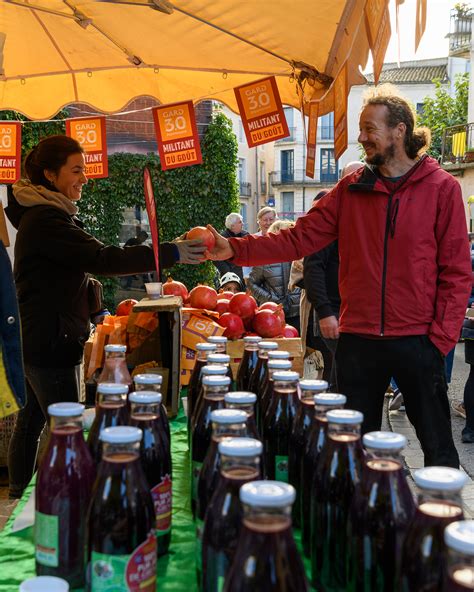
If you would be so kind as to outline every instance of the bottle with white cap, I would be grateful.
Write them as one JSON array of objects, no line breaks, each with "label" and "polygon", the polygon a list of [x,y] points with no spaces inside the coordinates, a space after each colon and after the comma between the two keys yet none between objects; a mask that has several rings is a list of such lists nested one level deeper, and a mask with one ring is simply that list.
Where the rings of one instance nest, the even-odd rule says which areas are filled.
[{"label": "bottle with white cap", "polygon": [[248,391],[258,394],[260,384],[267,370],[268,356],[269,352],[278,350],[278,344],[273,341],[261,340],[263,341],[258,342],[258,359],[254,370],[250,378]]},{"label": "bottle with white cap", "polygon": [[229,355],[224,353],[219,353],[215,352],[208,355],[207,362],[208,364],[217,365],[221,365],[223,368],[223,374],[230,377],[232,385],[233,377],[233,373],[230,364],[231,359]]},{"label": "bottle with white cap", "polygon": [[301,475],[303,454],[309,431],[314,419],[314,395],[318,393],[322,393],[328,390],[328,383],[323,380],[299,380],[300,401],[297,406],[297,410],[290,437],[289,446],[289,462],[288,466],[289,474],[289,482],[295,487],[296,493],[296,498],[293,508],[293,523],[295,527],[300,527],[301,503],[302,492],[301,487]]},{"label": "bottle with white cap", "polygon": [[237,390],[244,391],[249,391],[249,383],[253,372],[256,366],[258,358],[258,343],[263,339],[258,336],[246,336],[244,339],[244,350],[242,358],[238,368],[236,380]]},{"label": "bottle with white cap", "polygon": [[311,511],[311,555],[312,583],[317,589],[332,590],[347,590],[347,572],[346,568],[347,552],[347,524],[349,512],[355,488],[361,480],[364,456],[361,441],[361,427],[363,416],[362,412],[346,409],[327,411],[328,431],[324,447],[321,451],[313,484]]},{"label": "bottle with white cap", "polygon": [[[201,413],[201,408],[203,404],[203,400],[205,388],[204,389],[203,379],[208,376],[226,376],[221,373],[223,369],[222,365],[208,364],[202,368],[201,372],[201,376],[202,376],[200,389],[198,393],[196,398],[193,412],[191,416],[190,434],[192,440],[192,434],[193,434],[197,416]],[[231,387],[231,382],[229,382],[228,391]]]},{"label": "bottle with white cap", "polygon": [[50,437],[38,471],[35,493],[35,520],[34,533],[36,568],[37,576],[56,576],[64,579],[74,588],[84,586],[84,551],[86,539],[86,516],[95,477],[95,465],[83,437],[82,424],[83,405],[79,403],[66,402],[48,405],[48,413],[50,417]]},{"label": "bottle with white cap", "polygon": [[401,573],[401,584],[403,590],[442,590],[443,582],[443,561],[446,551],[444,540],[444,530],[447,525],[464,518],[462,503],[461,492],[468,479],[466,473],[454,468],[430,466],[420,469],[414,472],[413,478],[419,490],[418,499],[418,507],[407,533],[403,547]]},{"label": "bottle with white cap", "polygon": [[137,427],[142,430],[143,434],[140,451],[142,464],[150,489],[155,508],[156,520],[157,552],[159,556],[167,554],[171,538],[172,514],[172,464],[170,442],[160,419],[161,411],[161,393],[143,390],[130,393],[129,398],[131,408],[130,425]]},{"label": "bottle with white cap", "polygon": [[66,580],[52,576],[37,576],[23,581],[20,585],[19,592],[69,592],[70,588],[68,583]]},{"label": "bottle with white cap", "polygon": [[226,354],[227,352],[227,347],[228,339],[226,336],[222,335],[220,336],[209,336],[207,340],[209,344],[210,343],[215,344],[217,348],[215,353],[221,353]]},{"label": "bottle with white cap", "polygon": [[[267,366],[267,378],[262,381],[262,386],[258,395],[258,400],[260,412],[258,413],[260,420],[258,426],[261,434],[262,432],[265,418],[273,393],[273,382],[272,378],[275,371],[289,371],[292,367],[292,362],[288,359],[277,359],[273,360],[269,359]],[[274,353],[273,351],[268,353]]]},{"label": "bottle with white cap", "polygon": [[263,448],[262,444],[258,439],[243,437],[241,438],[227,438],[218,444],[218,449],[220,457],[220,477],[210,501],[205,519],[202,538],[202,589],[211,592],[220,592],[227,572],[233,560],[241,527],[243,511],[239,496],[240,487],[244,484],[262,478],[260,458]]},{"label": "bottle with white cap", "polygon": [[127,349],[125,345],[115,344],[107,344],[104,348],[105,359],[103,369],[98,379],[98,384],[102,383],[102,382],[126,384],[130,389],[132,381],[126,362],[126,353]]},{"label": "bottle with white cap", "polygon": [[217,351],[217,345],[213,343],[201,342],[196,345],[196,356],[194,366],[187,389],[188,428],[190,424],[190,418],[193,416],[199,391],[201,390],[202,375],[201,373],[202,369],[206,364],[208,355]]},{"label": "bottle with white cap", "polygon": [[[138,392],[142,390],[151,391],[155,391],[161,393],[163,378],[162,374],[152,373],[147,373],[143,374],[138,374],[133,377],[135,392]],[[169,440],[171,443],[171,438],[169,422],[166,406],[164,404],[162,398],[160,405],[160,421]]]},{"label": "bottle with white cap", "polygon": [[444,539],[447,550],[446,569],[445,567],[446,581],[445,588],[442,589],[448,592],[466,592],[474,590],[474,520],[461,520],[450,524],[445,528],[444,535]]},{"label": "bottle with white cap", "polygon": [[196,510],[197,484],[202,465],[211,441],[212,428],[211,417],[211,413],[215,410],[224,408],[224,395],[229,392],[230,384],[230,377],[219,375],[205,375],[203,378],[203,392],[202,403],[199,408],[195,419],[194,428],[192,433],[191,460],[191,506],[194,518]]},{"label": "bottle with white cap", "polygon": [[289,441],[298,406],[298,396],[297,389],[299,374],[293,371],[277,371],[272,374],[273,386],[273,393],[264,422],[262,431],[264,447],[265,466],[268,478],[288,483],[288,469]]},{"label": "bottle with white cap", "polygon": [[142,437],[142,431],[136,427],[126,426],[105,428],[100,435],[103,445],[103,458],[99,468],[89,513],[88,570],[87,569],[88,589],[92,591],[104,590],[104,581],[109,590],[156,590],[157,543],[155,533],[155,513],[154,506],[140,458],[140,444]]},{"label": "bottle with white cap", "polygon": [[102,443],[100,439],[100,432],[107,427],[113,427],[128,424],[129,418],[127,403],[128,385],[117,383],[105,383],[98,383],[97,392],[98,400],[95,417],[90,429],[87,444],[94,460],[98,464],[102,458]]},{"label": "bottle with white cap", "polygon": [[400,573],[401,553],[406,533],[415,513],[416,505],[405,475],[401,453],[407,442],[405,435],[384,431],[366,433],[362,440],[367,453],[362,480],[356,488],[350,510],[348,529],[349,548],[348,557],[348,579],[349,589],[383,590],[387,592],[394,592],[398,590]]},{"label": "bottle with white cap", "polygon": [[319,456],[325,442],[327,434],[327,420],[326,413],[331,410],[338,409],[342,409],[346,403],[346,396],[336,393],[319,393],[313,396],[314,406],[314,414],[313,421],[308,432],[306,444],[302,456],[302,467],[300,487],[302,495],[301,508],[301,539],[304,553],[306,557],[310,557],[311,524],[310,515],[313,481]]},{"label": "bottle with white cap", "polygon": [[291,522],[292,505],[295,498],[295,490],[291,485],[276,481],[253,481],[242,486],[240,490],[240,499],[243,506],[244,516],[233,563],[227,575],[223,589],[224,592],[244,591],[293,592],[309,592],[310,588],[306,577],[304,567],[293,537]]},{"label": "bottle with white cap", "polygon": [[247,435],[253,438],[260,439],[255,416],[255,407],[257,399],[256,393],[248,392],[236,391],[227,393],[224,398],[226,408],[233,409],[237,409],[246,412],[248,416],[246,424],[247,426]]},{"label": "bottle with white cap", "polygon": [[244,411],[229,409],[219,409],[211,412],[212,435],[210,444],[201,468],[196,486],[197,491],[196,500],[196,510],[195,517],[196,521],[197,551],[196,563],[198,584],[200,587],[201,581],[201,562],[200,543],[202,539],[202,533],[205,514],[212,494],[215,490],[219,475],[220,467],[220,456],[218,452],[218,444],[227,438],[234,438],[247,436],[246,422],[248,416]]}]

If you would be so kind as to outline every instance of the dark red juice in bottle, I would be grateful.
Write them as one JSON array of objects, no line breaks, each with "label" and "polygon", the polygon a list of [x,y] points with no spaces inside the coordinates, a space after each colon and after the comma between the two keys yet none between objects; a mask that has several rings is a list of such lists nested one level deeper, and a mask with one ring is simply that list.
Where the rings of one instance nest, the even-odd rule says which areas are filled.
[{"label": "dark red juice in bottle", "polygon": [[221,592],[227,572],[233,560],[241,527],[243,511],[239,496],[240,487],[244,484],[261,478],[260,459],[263,447],[260,441],[252,438],[228,438],[218,444],[221,460],[220,477],[207,509],[203,528],[202,543],[202,589],[208,592]]},{"label": "dark red juice in bottle", "polygon": [[259,439],[259,434],[255,418],[255,406],[257,397],[254,393],[237,391],[235,392],[227,393],[224,398],[226,408],[233,409],[238,409],[247,413],[247,419],[246,424],[248,437]]},{"label": "dark red juice in bottle", "polygon": [[[153,373],[148,373],[144,374],[138,374],[133,377],[135,392],[138,392],[143,390],[161,393],[161,389],[163,380],[163,376],[161,374]],[[167,436],[170,443],[171,443],[171,439],[170,428],[167,410],[162,398],[160,405],[160,412],[159,416],[162,427]]]},{"label": "dark red juice in bottle", "polygon": [[156,592],[156,574],[157,548],[155,532],[155,511],[147,480],[143,471],[139,450],[142,431],[134,427],[121,426],[103,429],[100,436],[104,444],[103,457],[94,486],[88,520],[88,590],[92,592],[107,590],[118,592]]},{"label": "dark red juice in bottle", "polygon": [[450,523],[463,519],[461,490],[467,480],[466,474],[456,469],[444,467],[426,467],[414,472],[414,480],[419,489],[419,504],[406,535],[403,547],[401,571],[401,589],[405,592],[433,592],[441,590],[445,576],[444,570],[446,550],[444,539],[444,529]]},{"label": "dark red juice in bottle", "polygon": [[188,426],[190,425],[191,419],[194,415],[198,394],[201,388],[202,378],[202,369],[207,363],[207,357],[209,353],[213,353],[217,350],[217,346],[211,343],[204,342],[196,344],[196,358],[194,366],[187,389],[187,408]]},{"label": "dark red juice in bottle", "polygon": [[311,496],[311,562],[313,586],[329,592],[347,590],[346,560],[347,556],[347,524],[349,511],[355,488],[360,481],[364,455],[361,444],[360,431],[363,414],[356,411],[340,409],[327,412],[328,432],[325,444],[321,452],[313,481],[313,492]]},{"label": "dark red juice in bottle", "polygon": [[231,387],[234,379],[232,369],[230,365],[230,356],[226,354],[222,353],[213,353],[208,355],[208,364],[219,365],[223,367],[222,374],[229,377],[231,380]]},{"label": "dark red juice in bottle", "polygon": [[241,486],[240,497],[244,510],[244,517],[233,562],[227,574],[223,590],[229,592],[308,592],[309,588],[302,561],[293,538],[291,523],[291,507],[296,493],[291,485],[276,481],[255,481]]},{"label": "dark red juice in bottle", "polygon": [[171,537],[172,515],[172,465],[169,441],[160,420],[161,406],[161,394],[154,391],[140,391],[129,394],[129,399],[131,406],[131,412],[130,425],[141,428],[143,435],[140,452],[143,469],[148,482],[155,509],[156,521],[157,551],[159,556],[167,553]]},{"label": "dark red juice in bottle", "polygon": [[295,503],[293,505],[293,524],[296,528],[300,526],[301,502],[301,483],[302,463],[304,451],[309,431],[314,419],[314,395],[319,392],[323,392],[327,390],[329,384],[325,381],[319,380],[302,380],[298,382],[301,395],[291,433],[289,445],[289,459],[288,463],[289,477],[289,482],[295,487],[296,493]]},{"label": "dark red juice in bottle", "polygon": [[[192,439],[197,417],[201,412],[201,408],[203,403],[203,396],[204,390],[203,381],[204,377],[209,376],[225,376],[222,365],[206,364],[201,371],[201,382],[199,392],[196,400],[194,408],[193,415],[190,419],[190,442],[192,442]],[[230,389],[231,383],[229,383],[228,389]]]},{"label": "dark red juice in bottle", "polygon": [[474,520],[462,520],[449,524],[444,531],[444,539],[447,550],[446,566],[445,570],[446,574],[445,592],[465,592],[474,590]]},{"label": "dark red juice in bottle", "polygon": [[[258,344],[258,356],[256,365],[252,373],[250,378],[248,391],[258,395],[260,392],[260,386],[267,372],[268,356],[270,351],[274,351],[278,349],[278,345],[276,342],[268,341],[260,341]],[[257,407],[257,422],[259,420],[259,404]]]},{"label": "dark red juice in bottle", "polygon": [[340,409],[346,404],[346,398],[344,395],[335,393],[322,393],[314,396],[314,414],[313,421],[309,429],[307,439],[303,453],[300,488],[301,490],[301,538],[303,549],[305,556],[310,557],[311,525],[310,514],[312,489],[313,479],[320,453],[324,445],[327,433],[327,422],[326,413],[331,410],[336,409]]},{"label": "dark red juice in bottle", "polygon": [[297,393],[298,373],[290,371],[278,371],[273,373],[273,396],[264,420],[263,435],[265,466],[268,478],[288,483],[288,470],[289,441],[299,402]]},{"label": "dark red juice in bottle", "polygon": [[415,512],[415,502],[404,473],[403,463],[400,454],[406,444],[406,438],[400,434],[379,431],[365,434],[363,440],[367,455],[360,482],[356,487],[351,506],[348,525],[349,550],[348,559],[348,589],[368,592],[394,592],[398,591],[401,555],[404,539]]},{"label": "dark red juice in bottle", "polygon": [[35,493],[35,554],[37,575],[65,578],[72,588],[82,587],[84,583],[87,509],[90,501],[93,483],[95,478],[95,466],[83,437],[82,428],[82,414],[85,407],[78,403],[59,403],[48,406],[48,412],[51,418],[51,430],[49,440],[38,471]]},{"label": "dark red juice in bottle", "polygon": [[129,414],[127,405],[128,385],[116,383],[99,383],[97,389],[98,403],[94,420],[91,426],[87,442],[92,457],[97,465],[102,459],[102,443],[99,436],[101,431],[108,427],[114,427],[128,424]]},{"label": "dark red juice in bottle", "polygon": [[[287,371],[291,370],[292,364],[289,359],[280,359],[272,360],[270,358],[267,365],[268,373],[264,378],[264,384],[259,391],[258,398],[260,423],[257,425],[261,434],[263,433],[263,427],[266,415],[273,393],[273,382],[272,377],[275,371]],[[269,352],[269,355],[275,353],[288,353],[278,350],[274,352]]]},{"label": "dark red juice in bottle", "polygon": [[230,384],[230,378],[226,376],[216,376],[211,375],[203,377],[203,386],[204,392],[201,405],[196,415],[194,429],[192,435],[191,458],[191,507],[194,519],[196,514],[196,506],[198,483],[202,465],[206,456],[211,440],[212,430],[211,415],[212,411],[224,408],[224,396],[228,391]]},{"label": "dark red juice in bottle", "polygon": [[[109,344],[104,347],[105,357],[103,369],[97,381],[99,383],[115,383],[127,385],[127,392],[131,390],[132,380],[127,366],[126,357],[126,353],[127,349],[125,345],[115,344]],[[97,397],[96,404],[99,402]]]},{"label": "dark red juice in bottle", "polygon": [[257,336],[246,336],[244,339],[244,349],[243,356],[239,365],[236,378],[237,388],[238,391],[249,391],[249,385],[252,374],[257,364],[258,358],[258,344],[262,339]]}]

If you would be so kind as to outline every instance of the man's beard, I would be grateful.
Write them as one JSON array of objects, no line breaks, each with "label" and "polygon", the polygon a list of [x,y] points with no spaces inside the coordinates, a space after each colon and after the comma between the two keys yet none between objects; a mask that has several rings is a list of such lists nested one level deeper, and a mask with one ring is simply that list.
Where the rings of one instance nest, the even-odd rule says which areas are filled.
[{"label": "man's beard", "polygon": [[395,145],[392,143],[385,149],[383,153],[376,153],[371,157],[365,157],[365,162],[368,164],[374,165],[379,167],[384,165],[395,157]]}]

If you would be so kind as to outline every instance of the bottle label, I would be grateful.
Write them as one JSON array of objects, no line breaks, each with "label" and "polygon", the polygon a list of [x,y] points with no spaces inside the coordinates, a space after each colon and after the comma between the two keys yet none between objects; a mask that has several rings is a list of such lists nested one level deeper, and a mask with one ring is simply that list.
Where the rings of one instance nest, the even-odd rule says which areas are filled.
[{"label": "bottle label", "polygon": [[192,461],[192,498],[195,502],[197,500],[197,496],[198,482],[201,468],[203,463],[202,462]]},{"label": "bottle label", "polygon": [[204,521],[196,517],[196,568],[198,572],[202,572],[202,543],[204,527]]},{"label": "bottle label", "polygon": [[59,563],[59,521],[58,516],[50,515],[35,511],[35,554],[37,562],[42,565],[50,567],[58,567]]},{"label": "bottle label", "polygon": [[281,481],[287,483],[288,483],[288,456],[276,455],[275,458],[275,480]]},{"label": "bottle label", "polygon": [[154,504],[156,517],[156,534],[158,537],[166,534],[171,530],[172,512],[172,478],[167,473],[161,482],[151,489],[151,492]]},{"label": "bottle label", "polygon": [[156,592],[156,565],[157,545],[154,531],[151,531],[146,541],[141,544],[130,555],[110,555],[99,553],[93,551],[91,558],[91,588],[93,592]]}]

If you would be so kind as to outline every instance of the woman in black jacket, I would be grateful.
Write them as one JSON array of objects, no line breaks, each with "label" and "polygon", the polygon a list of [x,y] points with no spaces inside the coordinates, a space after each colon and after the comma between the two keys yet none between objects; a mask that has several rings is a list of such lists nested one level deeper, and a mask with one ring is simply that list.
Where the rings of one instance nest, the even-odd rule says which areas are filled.
[{"label": "woman in black jacket", "polygon": [[[47,419],[47,405],[61,401],[77,401],[79,397],[79,368],[82,358],[84,345],[89,335],[91,315],[97,311],[92,309],[90,273],[113,276],[148,272],[155,268],[153,252],[149,246],[118,247],[105,245],[86,232],[76,216],[83,186],[87,183],[84,153],[79,143],[66,136],[51,136],[41,141],[26,157],[24,167],[27,178],[16,183],[10,191],[7,215],[18,231],[16,239],[14,272],[21,318],[27,395],[27,402],[19,414],[9,450],[10,497],[19,497],[32,477],[36,459],[39,437]],[[169,267],[178,261],[185,263],[199,263],[205,249],[198,241],[178,241],[161,245],[160,258],[162,267]]]}]

